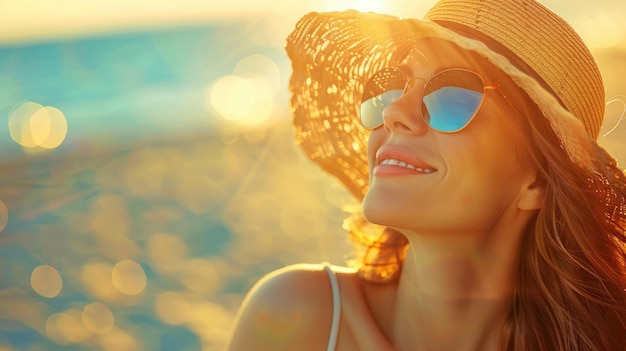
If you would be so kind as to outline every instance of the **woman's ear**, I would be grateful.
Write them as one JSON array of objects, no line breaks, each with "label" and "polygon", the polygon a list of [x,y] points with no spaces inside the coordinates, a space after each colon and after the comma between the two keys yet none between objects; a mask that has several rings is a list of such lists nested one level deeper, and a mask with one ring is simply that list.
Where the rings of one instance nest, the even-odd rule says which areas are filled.
[{"label": "woman's ear", "polygon": [[524,183],[521,191],[521,195],[518,202],[518,209],[523,210],[530,211],[539,209],[543,206],[544,198],[545,194],[546,184],[545,180],[541,178],[535,173],[532,177],[529,177],[529,181]]}]

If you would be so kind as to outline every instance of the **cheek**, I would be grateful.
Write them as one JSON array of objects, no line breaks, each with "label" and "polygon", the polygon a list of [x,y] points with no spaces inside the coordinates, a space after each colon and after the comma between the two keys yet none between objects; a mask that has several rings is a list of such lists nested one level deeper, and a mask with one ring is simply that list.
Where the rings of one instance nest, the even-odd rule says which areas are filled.
[{"label": "cheek", "polygon": [[508,191],[512,184],[512,181],[519,172],[518,162],[515,153],[506,141],[493,138],[488,142],[462,146],[457,144],[456,152],[450,162],[450,171],[449,190],[454,192],[457,203],[472,210],[475,205],[484,201],[488,201],[490,197],[497,197]]},{"label": "cheek", "polygon": [[368,160],[370,171],[375,164],[376,158],[376,152],[384,142],[386,135],[383,128],[377,128],[379,129],[372,130],[369,136],[367,143],[367,150]]}]

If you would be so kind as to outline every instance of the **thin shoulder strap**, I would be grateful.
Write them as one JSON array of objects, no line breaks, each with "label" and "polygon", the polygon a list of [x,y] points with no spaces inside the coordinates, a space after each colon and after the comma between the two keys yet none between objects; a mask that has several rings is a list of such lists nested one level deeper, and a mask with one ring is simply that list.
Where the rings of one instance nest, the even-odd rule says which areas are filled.
[{"label": "thin shoulder strap", "polygon": [[339,283],[334,271],[326,264],[324,266],[324,270],[328,273],[332,290],[333,304],[333,317],[331,327],[331,332],[329,338],[328,344],[327,351],[334,351],[336,345],[339,328],[341,312],[341,297]]}]

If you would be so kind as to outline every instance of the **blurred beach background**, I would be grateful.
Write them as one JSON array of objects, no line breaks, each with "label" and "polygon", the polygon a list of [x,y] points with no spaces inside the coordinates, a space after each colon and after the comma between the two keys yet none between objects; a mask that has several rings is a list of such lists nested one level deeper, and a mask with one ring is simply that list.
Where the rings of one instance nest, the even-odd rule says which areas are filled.
[{"label": "blurred beach background", "polygon": [[[356,202],[339,183],[327,177],[301,154],[292,141],[287,85],[291,69],[283,48],[286,35],[305,12],[353,9],[420,18],[434,1],[380,1],[182,0],[177,1],[115,0],[98,2],[74,0],[25,0],[0,2],[0,351],[87,350],[120,351],[160,350],[221,351],[238,308],[248,290],[262,275],[285,265],[302,262],[344,264],[352,249],[341,227],[346,207]],[[609,104],[601,142],[625,163],[626,122],[620,124],[626,92],[626,3],[620,0],[577,1],[545,0],[545,4],[571,22],[594,52],[604,76]]]}]

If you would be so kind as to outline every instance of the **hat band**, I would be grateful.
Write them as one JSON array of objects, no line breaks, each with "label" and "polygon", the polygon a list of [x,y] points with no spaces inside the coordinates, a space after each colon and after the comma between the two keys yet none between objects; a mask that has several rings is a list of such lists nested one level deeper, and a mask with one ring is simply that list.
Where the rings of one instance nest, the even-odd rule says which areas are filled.
[{"label": "hat band", "polygon": [[431,20],[434,22],[446,28],[455,32],[460,35],[483,42],[489,49],[507,58],[511,64],[534,79],[548,92],[554,96],[561,105],[563,107],[567,110],[564,103],[551,87],[547,83],[537,72],[515,53],[505,46],[485,33],[459,23],[443,20]]}]

